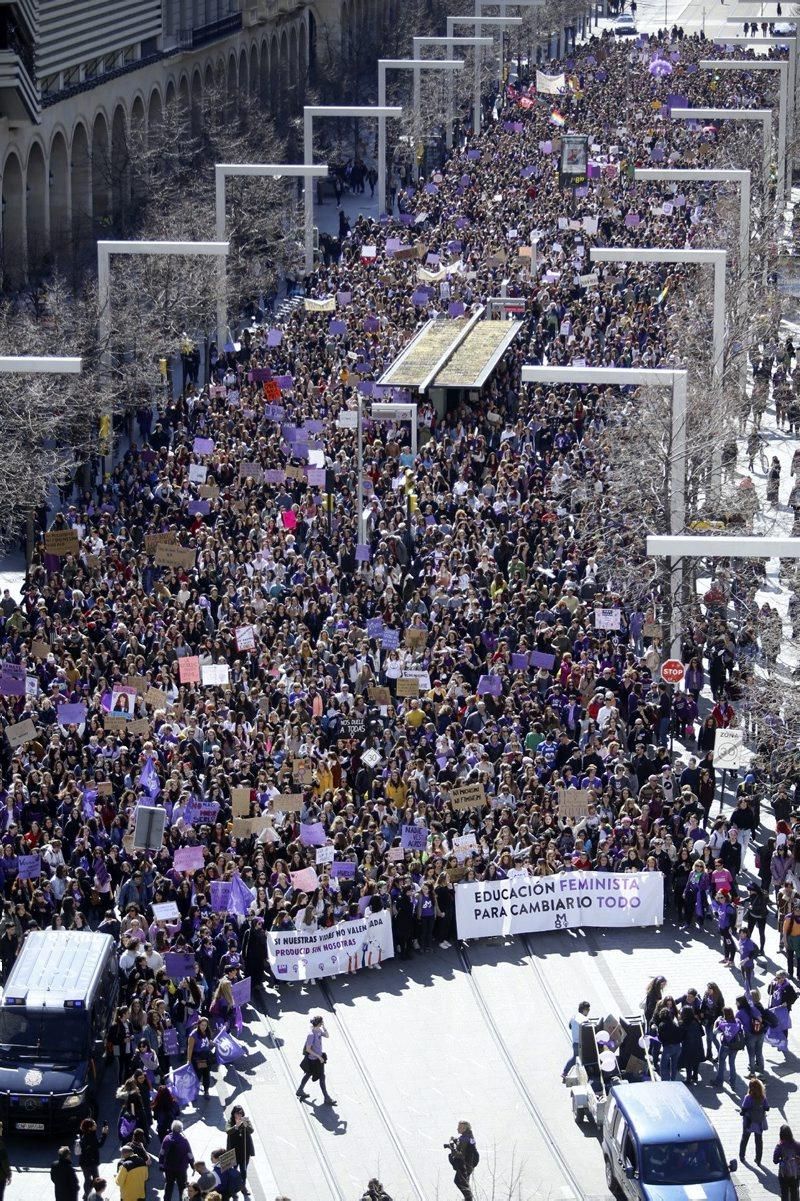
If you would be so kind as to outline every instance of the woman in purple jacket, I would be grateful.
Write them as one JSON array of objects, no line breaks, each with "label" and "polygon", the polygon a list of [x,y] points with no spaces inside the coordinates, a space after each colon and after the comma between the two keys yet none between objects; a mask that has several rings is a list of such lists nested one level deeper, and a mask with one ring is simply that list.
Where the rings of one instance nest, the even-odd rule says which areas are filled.
[{"label": "woman in purple jacket", "polygon": [[731,1087],[735,1088],[739,1082],[736,1072],[736,1058],[739,1052],[744,1046],[744,1035],[741,1025],[730,1006],[725,1006],[722,1015],[715,1024],[715,1031],[720,1038],[717,1063],[717,1071],[713,1082],[716,1087],[722,1086],[724,1076],[725,1062],[729,1062]]}]

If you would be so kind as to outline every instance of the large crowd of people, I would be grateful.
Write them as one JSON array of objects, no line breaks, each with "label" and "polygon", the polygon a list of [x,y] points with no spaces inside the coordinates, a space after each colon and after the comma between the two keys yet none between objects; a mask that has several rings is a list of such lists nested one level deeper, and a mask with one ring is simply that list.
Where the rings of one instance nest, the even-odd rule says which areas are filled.
[{"label": "large crowd of people", "polygon": [[[774,85],[765,72],[710,74],[697,66],[713,47],[676,29],[632,44],[594,37],[563,63],[568,89],[558,97],[512,87],[497,125],[465,141],[431,179],[398,193],[398,211],[377,223],[363,218],[306,283],[307,300],[279,323],[243,333],[240,350],[217,357],[210,381],[140,416],[141,433],[101,485],[84,494],[69,490],[30,566],[19,605],[7,593],[0,604],[0,726],[0,878],[5,893],[0,963],[6,975],[29,928],[103,929],[119,940],[124,992],[107,1048],[117,1063],[126,1138],[151,1129],[179,1145],[178,1106],[167,1085],[169,1069],[186,1058],[207,1090],[215,1033],[242,1020],[232,988],[246,976],[256,989],[266,976],[268,931],[313,931],[373,910],[391,910],[396,949],[402,957],[454,942],[456,881],[575,870],[663,872],[667,914],[688,928],[716,921],[727,960],[736,952],[729,908],[740,901],[761,941],[776,900],[792,973],[800,943],[800,845],[794,831],[795,774],[776,788],[777,834],[759,837],[761,786],[771,784],[768,747],[725,811],[713,753],[716,730],[736,722],[737,681],[765,647],[748,614],[759,576],[720,577],[684,623],[685,688],[672,689],[658,677],[665,650],[653,598],[634,568],[642,559],[611,499],[613,448],[624,432],[614,390],[520,385],[523,363],[655,366],[678,363],[679,270],[660,267],[591,268],[592,245],[700,246],[717,239],[715,188],[647,189],[631,180],[633,164],[697,165],[723,152],[729,129],[670,121],[669,104],[762,107]],[[407,428],[369,420],[369,397],[408,399],[375,383],[426,319],[466,314],[500,292],[524,298],[523,328],[478,396],[439,411],[419,397],[420,453],[412,461]],[[591,177],[576,190],[558,187],[560,131],[589,132]],[[798,391],[795,351],[769,330],[753,360],[769,382]],[[162,846],[137,850],[132,837],[139,806],[164,810]],[[580,821],[559,816],[558,790],[577,785],[593,798]],[[363,401],[365,496],[358,496],[353,413]],[[453,805],[452,789],[482,782],[486,802],[469,810]],[[755,836],[762,888],[742,886],[743,860]],[[334,857],[322,863],[301,828],[321,823]],[[196,971],[169,980],[164,955],[190,951]],[[400,825],[423,827],[426,846],[398,854]],[[453,854],[454,836],[476,834],[471,861]],[[617,611],[617,628],[594,628],[595,608]],[[40,876],[19,872],[20,856],[40,855]],[[293,874],[312,866],[318,887],[294,887]],[[181,868],[187,848],[200,848],[202,867]],[[179,915],[162,921],[152,906],[172,901]],[[519,254],[538,233],[536,262]],[[239,900],[217,903],[222,881]]]}]

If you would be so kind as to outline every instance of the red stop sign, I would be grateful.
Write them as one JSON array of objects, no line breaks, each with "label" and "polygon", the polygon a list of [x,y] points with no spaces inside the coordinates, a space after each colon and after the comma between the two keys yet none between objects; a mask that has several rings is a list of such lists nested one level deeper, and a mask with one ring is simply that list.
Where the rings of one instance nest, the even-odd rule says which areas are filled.
[{"label": "red stop sign", "polygon": [[679,684],[683,679],[685,674],[685,670],[681,661],[674,659],[669,659],[662,664],[661,669],[661,676],[664,681],[671,684]]}]

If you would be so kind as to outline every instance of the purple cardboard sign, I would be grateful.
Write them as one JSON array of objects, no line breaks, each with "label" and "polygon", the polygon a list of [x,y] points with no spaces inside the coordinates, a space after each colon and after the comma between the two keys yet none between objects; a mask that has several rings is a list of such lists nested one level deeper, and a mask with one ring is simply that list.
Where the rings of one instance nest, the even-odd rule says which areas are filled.
[{"label": "purple cardboard sign", "polygon": [[249,373],[251,382],[262,383],[269,381],[272,377],[272,371],[268,368],[255,368]]},{"label": "purple cardboard sign", "polygon": [[235,1005],[241,1008],[250,1003],[251,997],[251,978],[247,977],[232,984],[232,994]]},{"label": "purple cardboard sign", "polygon": [[324,824],[318,821],[313,823],[301,823],[300,828],[300,841],[302,846],[324,846],[327,840]]},{"label": "purple cardboard sign", "polygon": [[215,448],[215,444],[213,440],[209,438],[195,437],[193,444],[193,453],[198,456],[203,456],[213,454]]},{"label": "purple cardboard sign", "polygon": [[187,507],[188,514],[192,516],[207,516],[210,512],[210,502],[204,499],[198,500],[191,500]]},{"label": "purple cardboard sign", "polygon": [[399,631],[392,629],[384,628],[381,638],[382,649],[391,650],[398,649],[400,640]]},{"label": "purple cardboard sign", "polygon": [[282,485],[285,480],[285,472],[280,469],[266,469],[263,474],[264,482],[271,485]]},{"label": "purple cardboard sign", "polygon": [[379,638],[383,635],[384,627],[383,619],[378,617],[367,619],[366,628],[367,636],[370,638]]},{"label": "purple cardboard sign", "polygon": [[329,322],[328,331],[329,335],[334,336],[345,335],[347,332],[347,324],[343,321],[334,319]]},{"label": "purple cardboard sign", "polygon": [[38,879],[41,874],[41,858],[39,854],[32,854],[30,855],[20,855],[17,860],[18,870],[18,877],[20,880],[29,879]]},{"label": "purple cardboard sign", "polygon": [[307,478],[309,486],[314,487],[324,487],[326,482],[326,472],[324,468],[309,468],[307,471]]},{"label": "purple cardboard sign", "polygon": [[529,665],[529,658],[527,654],[521,653],[513,653],[511,657],[511,664],[512,670],[526,671]]},{"label": "purple cardboard sign", "polygon": [[413,825],[401,825],[401,847],[404,849],[409,849],[417,851],[423,851],[427,848],[428,830],[424,827]]},{"label": "purple cardboard sign", "polygon": [[194,977],[196,973],[196,960],[193,953],[183,952],[166,952],[164,956],[165,971],[168,978],[174,980],[179,980],[189,977]]},{"label": "purple cardboard sign", "polygon": [[268,333],[267,340],[268,347],[277,347],[281,345],[283,334],[280,329],[270,329]]},{"label": "purple cardboard sign", "polygon": [[211,882],[211,898],[212,910],[215,912],[227,912],[229,904],[231,888],[231,883],[228,881],[218,881],[216,880]]},{"label": "purple cardboard sign", "polygon": [[499,676],[492,674],[479,676],[477,691],[477,695],[491,695],[498,698],[502,693],[502,681]]},{"label": "purple cardboard sign", "polygon": [[425,193],[431,195],[438,195],[439,189],[437,185],[433,183],[427,183],[424,188]]},{"label": "purple cardboard sign", "polygon": [[522,168],[521,173],[522,178],[529,178],[535,174],[536,168],[530,165]]},{"label": "purple cardboard sign", "polygon": [[197,870],[202,870],[204,866],[204,859],[203,848],[200,846],[189,846],[176,849],[173,858],[173,866],[176,871],[185,872],[193,872]]},{"label": "purple cardboard sign", "polygon": [[348,307],[352,302],[352,292],[338,291],[336,295],[337,304],[341,307]]},{"label": "purple cardboard sign", "polygon": [[355,556],[356,562],[369,562],[371,555],[371,549],[369,544],[357,544],[355,552]]},{"label": "purple cardboard sign", "polygon": [[331,866],[330,873],[331,877],[338,878],[354,879],[356,870],[356,864],[351,862],[334,862]]},{"label": "purple cardboard sign", "polygon": [[555,663],[555,655],[537,651],[532,651],[530,657],[531,666],[548,670],[552,670]]},{"label": "purple cardboard sign", "polygon": [[168,1027],[163,1030],[162,1040],[164,1052],[168,1056],[177,1055],[179,1052],[179,1042],[177,1030],[172,1027]]},{"label": "purple cardboard sign", "polygon": [[470,149],[467,153],[467,158],[471,161],[476,161],[480,160],[481,156],[481,151],[477,149]]},{"label": "purple cardboard sign", "polygon": [[58,724],[63,726],[72,725],[80,725],[85,722],[87,713],[87,705],[80,703],[74,703],[70,704],[63,704],[57,707],[56,714]]},{"label": "purple cardboard sign", "polygon": [[361,380],[358,384],[358,390],[360,394],[367,396],[373,395],[374,382],[370,380]]},{"label": "purple cardboard sign", "polygon": [[0,669],[0,695],[9,696],[26,696],[26,671],[23,666],[10,663],[3,663]]},{"label": "purple cardboard sign", "polygon": [[298,436],[298,430],[296,425],[292,424],[284,424],[281,428],[282,436],[286,442],[294,442]]},{"label": "purple cardboard sign", "polygon": [[465,311],[465,304],[461,301],[454,301],[448,307],[448,316],[451,318],[461,317]]},{"label": "purple cardboard sign", "polygon": [[380,322],[378,318],[371,315],[366,315],[363,320],[362,324],[364,332],[376,332],[380,327]]},{"label": "purple cardboard sign", "polygon": [[308,443],[293,442],[290,446],[290,454],[292,458],[303,459],[308,459],[309,451]]},{"label": "purple cardboard sign", "polygon": [[460,216],[456,218],[454,223],[457,230],[461,230],[466,228],[469,226],[470,222],[468,218],[464,216]]},{"label": "purple cardboard sign", "polygon": [[191,826],[214,823],[220,807],[216,801],[202,802],[192,798],[187,804],[183,820]]},{"label": "purple cardboard sign", "polygon": [[413,293],[411,298],[414,305],[418,307],[424,306],[428,303],[429,297],[427,290],[420,289]]},{"label": "purple cardboard sign", "polygon": [[624,222],[625,226],[629,228],[636,228],[640,223],[641,218],[638,213],[630,212],[626,215]]},{"label": "purple cardboard sign", "polygon": [[274,377],[276,384],[283,390],[289,390],[293,388],[293,376],[289,374]]},{"label": "purple cardboard sign", "polygon": [[285,409],[282,405],[269,404],[264,407],[264,414],[267,419],[282,423],[285,417]]},{"label": "purple cardboard sign", "polygon": [[309,433],[315,435],[322,434],[324,430],[324,423],[320,420],[310,420],[305,423],[303,428]]}]

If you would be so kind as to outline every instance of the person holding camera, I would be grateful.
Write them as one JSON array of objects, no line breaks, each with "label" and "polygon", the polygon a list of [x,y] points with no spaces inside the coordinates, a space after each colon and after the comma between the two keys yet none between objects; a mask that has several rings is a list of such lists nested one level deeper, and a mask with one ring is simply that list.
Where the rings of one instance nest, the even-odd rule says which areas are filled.
[{"label": "person holding camera", "polygon": [[322,1039],[329,1037],[322,1016],[316,1016],[311,1019],[311,1028],[305,1041],[301,1066],[303,1074],[300,1084],[295,1094],[302,1100],[306,1099],[305,1085],[310,1078],[320,1084],[324,1103],[332,1105],[337,1104],[328,1094],[326,1085],[325,1068],[327,1056],[322,1049]]},{"label": "person holding camera", "polygon": [[445,1146],[449,1153],[448,1159],[455,1172],[454,1182],[466,1201],[473,1201],[473,1195],[471,1190],[470,1179],[480,1160],[470,1123],[466,1121],[460,1121],[457,1128],[457,1137],[451,1139]]}]

